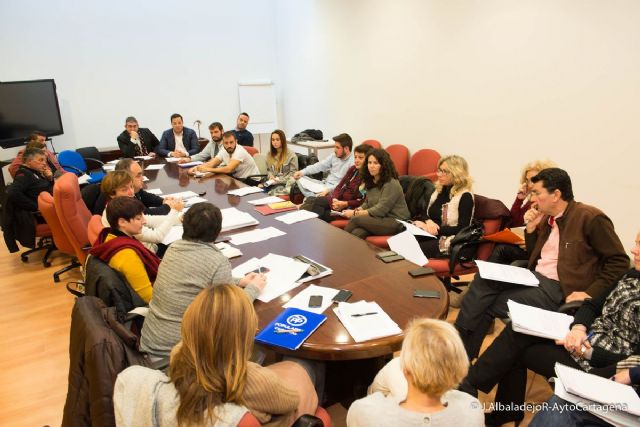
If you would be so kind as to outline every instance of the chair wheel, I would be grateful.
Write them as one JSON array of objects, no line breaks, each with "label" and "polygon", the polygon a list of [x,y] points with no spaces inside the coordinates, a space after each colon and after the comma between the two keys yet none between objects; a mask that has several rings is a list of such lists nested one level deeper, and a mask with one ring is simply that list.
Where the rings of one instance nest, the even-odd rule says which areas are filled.
[{"label": "chair wheel", "polygon": [[58,275],[54,275],[54,282],[59,283],[60,281],[60,279]]},{"label": "chair wheel", "polygon": [[25,263],[29,262],[28,261],[28,256],[22,255],[21,257],[21,261]]},{"label": "chair wheel", "polygon": [[49,267],[51,266],[51,262],[47,261],[45,262],[43,262],[44,267],[48,268]]}]

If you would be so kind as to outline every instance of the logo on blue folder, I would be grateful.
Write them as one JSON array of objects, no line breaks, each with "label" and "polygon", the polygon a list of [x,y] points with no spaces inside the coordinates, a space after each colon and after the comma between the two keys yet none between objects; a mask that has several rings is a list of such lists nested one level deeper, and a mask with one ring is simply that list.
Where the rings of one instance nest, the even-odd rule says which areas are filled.
[{"label": "logo on blue folder", "polygon": [[286,322],[290,325],[294,327],[298,327],[303,325],[307,323],[307,317],[301,314],[296,314],[289,316],[286,320]]}]

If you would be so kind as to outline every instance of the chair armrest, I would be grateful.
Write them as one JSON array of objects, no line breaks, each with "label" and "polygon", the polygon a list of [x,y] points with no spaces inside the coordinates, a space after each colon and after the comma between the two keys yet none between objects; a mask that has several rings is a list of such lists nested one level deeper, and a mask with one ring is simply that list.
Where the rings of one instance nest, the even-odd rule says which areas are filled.
[{"label": "chair armrest", "polygon": [[85,172],[79,169],[74,166],[70,165],[61,164],[61,167],[66,170],[69,169],[75,171],[76,175],[80,176],[85,174]]},{"label": "chair armrest", "polygon": [[86,164],[87,162],[87,169],[89,170],[93,170],[102,169],[105,163],[98,159],[92,158],[84,158],[85,162]]},{"label": "chair armrest", "polygon": [[560,306],[557,311],[561,313],[569,314],[571,315],[575,313],[581,306],[583,302],[584,301],[571,301],[573,302],[566,303]]}]

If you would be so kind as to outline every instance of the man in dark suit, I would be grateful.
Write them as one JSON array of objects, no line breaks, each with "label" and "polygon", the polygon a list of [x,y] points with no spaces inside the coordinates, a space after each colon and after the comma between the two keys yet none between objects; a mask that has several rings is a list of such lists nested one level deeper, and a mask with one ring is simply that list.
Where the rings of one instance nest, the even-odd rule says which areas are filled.
[{"label": "man in dark suit", "polygon": [[132,158],[136,156],[147,156],[145,155],[155,156],[154,149],[158,146],[159,142],[156,136],[147,128],[139,128],[138,122],[136,118],[132,116],[128,116],[125,121],[125,130],[117,138],[118,145],[125,158]]},{"label": "man in dark suit", "polygon": [[159,145],[156,150],[157,154],[166,157],[188,157],[197,153],[199,149],[198,139],[194,130],[184,127],[183,123],[183,119],[181,115],[176,113],[171,116],[171,124],[172,128],[163,132]]},{"label": "man in dark suit", "polygon": [[236,135],[237,143],[244,146],[253,146],[253,136],[251,132],[247,130],[247,126],[249,122],[249,116],[246,112],[242,112],[238,117],[236,127],[232,132]]}]

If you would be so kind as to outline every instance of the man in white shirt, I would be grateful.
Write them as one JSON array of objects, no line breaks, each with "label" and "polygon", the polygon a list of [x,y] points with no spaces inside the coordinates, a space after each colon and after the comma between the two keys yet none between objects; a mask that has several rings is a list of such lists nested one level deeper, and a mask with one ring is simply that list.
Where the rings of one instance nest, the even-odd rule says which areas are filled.
[{"label": "man in white shirt", "polygon": [[164,131],[159,144],[156,150],[158,154],[164,157],[188,157],[196,154],[199,150],[198,140],[195,132],[191,129],[184,127],[183,122],[183,117],[178,113],[171,115],[171,123],[172,129]]},{"label": "man in white shirt", "polygon": [[260,175],[259,170],[251,155],[245,150],[243,146],[238,145],[235,134],[231,131],[227,131],[223,135],[222,141],[224,150],[220,150],[217,155],[208,162],[190,169],[189,173],[193,174],[197,172],[206,172],[231,175],[235,178],[243,180],[252,175]]},{"label": "man in white shirt", "polygon": [[214,122],[209,125],[209,130],[211,137],[211,141],[206,145],[202,151],[190,157],[180,159],[178,163],[186,163],[194,161],[200,161],[205,162],[215,157],[222,149],[222,136],[224,132],[223,125],[219,122]]}]

